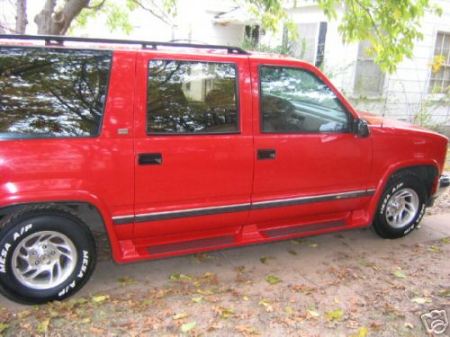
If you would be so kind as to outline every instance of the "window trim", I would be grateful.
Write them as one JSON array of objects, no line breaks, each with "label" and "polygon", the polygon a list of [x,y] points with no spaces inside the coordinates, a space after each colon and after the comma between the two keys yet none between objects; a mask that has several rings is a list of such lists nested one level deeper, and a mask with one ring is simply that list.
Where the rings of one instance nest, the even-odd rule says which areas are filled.
[{"label": "window trim", "polygon": [[105,100],[102,109],[102,113],[97,131],[95,135],[83,136],[55,136],[44,134],[39,134],[33,135],[23,134],[11,137],[7,136],[8,133],[0,133],[0,142],[5,141],[11,141],[22,140],[26,141],[33,140],[43,140],[47,139],[51,140],[55,139],[56,140],[62,139],[63,140],[92,139],[96,139],[102,136],[104,129],[104,124],[107,102],[108,102],[113,62],[113,51],[109,49],[81,48],[45,46],[28,46],[6,45],[2,45],[0,48],[15,48],[30,49],[47,50],[61,52],[88,51],[103,52],[110,57],[110,62],[107,73],[105,93]]},{"label": "window trim", "polygon": [[[443,97],[447,94],[445,92],[445,88],[440,88],[444,90],[442,90],[438,92],[433,92],[433,90],[434,86],[432,86],[432,82],[437,80],[433,78],[433,72],[431,68],[430,70],[430,76],[428,76],[427,94],[430,96],[435,97]],[[448,37],[450,41],[450,30],[437,30],[435,31],[434,40],[434,47],[432,52],[431,61],[432,63],[437,54],[435,54],[438,41],[438,38],[439,34],[443,34],[443,40],[447,37]],[[449,72],[450,70],[450,65],[442,65],[443,68],[449,68]],[[446,81],[444,77],[445,73],[444,72],[443,79],[440,81],[444,82]]]},{"label": "window trim", "polygon": [[[315,73],[315,72],[305,68],[292,66],[278,65],[258,64],[258,75],[259,107],[259,125],[261,134],[280,134],[303,135],[326,134],[352,134],[351,125],[354,119],[353,115],[344,105],[339,97],[334,90]],[[336,99],[343,110],[347,117],[347,126],[346,130],[333,132],[327,131],[295,131],[297,132],[289,131],[278,132],[276,131],[265,131],[263,127],[264,119],[263,121],[262,100],[263,94],[261,84],[261,67],[272,68],[282,68],[298,70],[306,72],[313,75],[316,79],[325,85],[336,97]]]},{"label": "window trim", "polygon": [[[147,136],[197,136],[220,135],[234,135],[242,133],[241,124],[240,94],[239,81],[239,68],[237,62],[227,61],[216,61],[200,60],[188,59],[166,58],[160,58],[151,58],[147,59],[146,65],[147,69],[147,73],[145,85],[146,90],[145,101],[145,131]],[[148,85],[150,73],[150,68],[149,66],[151,61],[170,61],[190,63],[224,64],[229,64],[234,68],[235,72],[235,86],[236,102],[237,124],[237,131],[221,132],[149,132],[148,127],[149,127],[148,114]]]}]

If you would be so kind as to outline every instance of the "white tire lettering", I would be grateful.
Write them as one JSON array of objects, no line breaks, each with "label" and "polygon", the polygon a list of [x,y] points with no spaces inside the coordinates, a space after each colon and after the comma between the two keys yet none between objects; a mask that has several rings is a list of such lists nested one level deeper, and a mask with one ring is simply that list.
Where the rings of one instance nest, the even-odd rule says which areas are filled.
[{"label": "white tire lettering", "polygon": [[9,250],[11,246],[11,244],[7,243],[6,242],[3,248],[0,253],[0,272],[2,273],[6,273],[6,265],[5,267],[6,261],[6,257]]}]

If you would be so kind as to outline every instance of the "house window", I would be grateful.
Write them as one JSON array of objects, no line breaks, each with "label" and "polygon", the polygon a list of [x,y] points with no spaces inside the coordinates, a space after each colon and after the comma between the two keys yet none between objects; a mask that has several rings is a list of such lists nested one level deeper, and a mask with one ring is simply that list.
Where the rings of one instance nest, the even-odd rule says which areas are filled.
[{"label": "house window", "polygon": [[292,47],[293,55],[301,59],[316,65],[317,67],[321,67],[324,62],[326,37],[327,31],[327,22],[321,22],[319,23],[302,23],[297,25],[298,33],[298,39]]},{"label": "house window", "polygon": [[374,58],[368,54],[368,50],[370,47],[370,41],[363,41],[359,43],[354,88],[354,93],[359,95],[366,96],[381,96],[383,92],[384,80],[384,74],[381,70],[379,66],[374,62]]},{"label": "house window", "polygon": [[436,42],[434,53],[433,64],[436,65],[432,70],[431,73],[429,89],[429,93],[441,93],[450,92],[450,33],[438,32]]},{"label": "house window", "polygon": [[253,47],[258,45],[260,40],[260,26],[258,25],[246,25],[245,28],[245,36],[246,40],[250,42],[250,43]]},{"label": "house window", "polygon": [[318,23],[302,23],[297,25],[298,33],[298,41],[293,45],[292,50],[294,56],[301,59],[314,64],[316,59],[317,42],[318,30]]}]

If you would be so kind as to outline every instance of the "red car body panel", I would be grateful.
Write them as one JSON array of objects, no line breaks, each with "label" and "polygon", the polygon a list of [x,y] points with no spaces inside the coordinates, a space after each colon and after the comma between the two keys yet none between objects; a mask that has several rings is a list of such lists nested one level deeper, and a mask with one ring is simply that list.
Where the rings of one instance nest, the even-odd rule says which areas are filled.
[{"label": "red car body panel", "polygon": [[[448,139],[440,135],[401,123],[385,122],[378,118],[357,112],[321,72],[310,64],[289,58],[258,55],[229,55],[211,52],[115,50],[113,56],[109,87],[101,134],[95,138],[40,139],[6,140],[0,142],[0,207],[31,203],[72,201],[89,203],[99,210],[108,233],[115,262],[125,262],[185,254],[369,226],[388,178],[400,168],[429,164],[442,173]],[[148,61],[152,59],[194,60],[235,63],[238,70],[240,132],[235,134],[158,136],[146,134],[146,101]],[[364,117],[369,121],[371,134],[365,139],[351,133],[329,133],[294,135],[262,133],[260,129],[258,66],[263,64],[302,68],[312,72],[332,89],[353,118]],[[138,154],[160,152],[164,161],[158,166],[138,166]],[[257,161],[257,149],[276,149],[276,160]],[[301,203],[302,198],[320,197],[324,199],[309,203]],[[327,195],[344,193],[344,198],[329,199]],[[176,211],[180,216],[164,219],[165,214]],[[182,216],[185,211],[190,211],[190,216]],[[297,200],[289,205],[288,200]]]}]

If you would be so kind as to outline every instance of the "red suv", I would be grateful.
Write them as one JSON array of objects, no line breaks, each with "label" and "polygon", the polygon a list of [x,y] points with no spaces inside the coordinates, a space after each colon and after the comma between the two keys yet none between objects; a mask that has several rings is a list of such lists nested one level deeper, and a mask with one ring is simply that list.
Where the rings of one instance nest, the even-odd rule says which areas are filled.
[{"label": "red suv", "polygon": [[448,142],[444,136],[408,124],[386,120],[356,111],[320,70],[308,63],[288,57],[248,53],[235,47],[40,36],[8,36],[0,36],[0,113],[0,291],[9,298],[24,303],[39,303],[68,297],[82,287],[93,271],[96,259],[95,242],[92,233],[92,220],[96,215],[101,219],[108,235],[115,261],[126,262],[179,255],[370,226],[383,238],[402,237],[415,228],[440,188],[450,185],[448,178],[441,176]]}]

